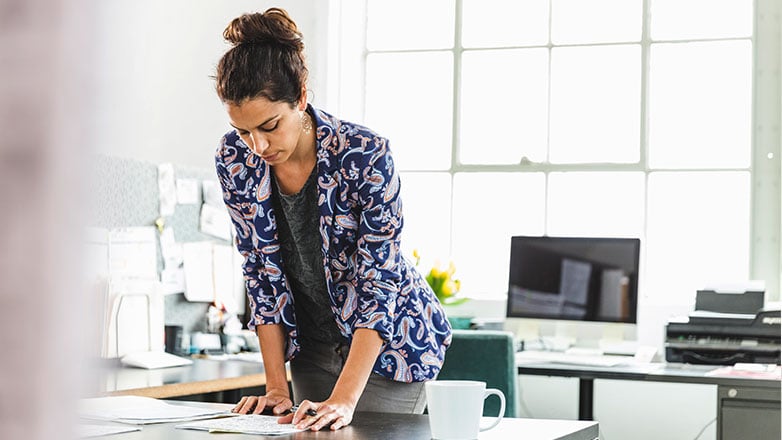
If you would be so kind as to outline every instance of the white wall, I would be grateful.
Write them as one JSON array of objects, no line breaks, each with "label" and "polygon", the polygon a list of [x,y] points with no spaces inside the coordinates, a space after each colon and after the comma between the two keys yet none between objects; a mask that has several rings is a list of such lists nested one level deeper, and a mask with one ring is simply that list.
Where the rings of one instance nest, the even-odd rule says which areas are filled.
[{"label": "white wall", "polygon": [[222,39],[222,32],[231,19],[245,12],[262,11],[273,6],[282,7],[288,11],[303,33],[310,72],[310,97],[315,105],[322,105],[329,100],[325,83],[328,59],[328,17],[329,1],[308,0],[254,1],[244,0],[224,1],[154,0],[107,0],[100,2],[93,38],[95,45],[91,103],[94,109],[93,125],[85,140],[93,142],[98,153],[159,163],[169,162],[205,168],[213,168],[213,153],[220,138],[229,128],[223,107],[215,93],[212,78],[217,61],[230,46]]}]

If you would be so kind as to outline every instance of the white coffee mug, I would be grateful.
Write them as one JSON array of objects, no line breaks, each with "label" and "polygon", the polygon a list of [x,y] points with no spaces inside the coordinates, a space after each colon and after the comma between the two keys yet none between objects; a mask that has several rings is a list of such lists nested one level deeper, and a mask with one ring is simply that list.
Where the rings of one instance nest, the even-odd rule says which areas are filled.
[{"label": "white coffee mug", "polygon": [[[504,394],[499,389],[486,389],[486,383],[477,381],[445,380],[427,381],[425,385],[430,426],[433,439],[444,440],[468,440],[477,439],[479,432],[488,430],[496,426],[503,418],[506,403]],[[480,426],[481,418],[485,399],[492,394],[498,396],[501,402],[499,414],[495,420],[487,426]]]}]

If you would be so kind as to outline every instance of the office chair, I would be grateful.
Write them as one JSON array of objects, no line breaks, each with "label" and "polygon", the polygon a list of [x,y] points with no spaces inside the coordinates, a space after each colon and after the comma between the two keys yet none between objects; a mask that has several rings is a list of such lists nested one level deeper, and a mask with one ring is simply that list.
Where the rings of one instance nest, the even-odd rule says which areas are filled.
[{"label": "office chair", "polygon": [[[491,330],[454,330],[452,343],[446,351],[444,364],[437,378],[439,380],[474,380],[486,382],[488,388],[495,388],[500,390],[505,394],[506,402],[505,417],[516,417],[517,411],[517,370],[515,362],[515,353],[512,333],[508,332]],[[486,400],[484,407],[484,416],[497,416],[501,403],[497,397],[491,397]]]}]

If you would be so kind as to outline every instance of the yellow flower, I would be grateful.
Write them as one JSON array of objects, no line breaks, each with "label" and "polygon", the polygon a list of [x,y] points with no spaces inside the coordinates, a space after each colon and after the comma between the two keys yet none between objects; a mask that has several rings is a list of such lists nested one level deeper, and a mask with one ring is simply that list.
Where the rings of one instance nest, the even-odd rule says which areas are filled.
[{"label": "yellow flower", "polygon": [[[445,305],[453,305],[460,304],[468,299],[464,298],[455,298],[456,294],[461,290],[461,281],[455,278],[456,267],[454,262],[450,260],[446,268],[441,270],[440,261],[436,260],[425,276],[425,279],[440,302]],[[415,265],[418,266],[420,262],[420,254],[418,250],[414,249],[412,254],[415,259]]]},{"label": "yellow flower", "polygon": [[442,289],[442,293],[444,297],[449,297],[453,295],[458,291],[457,286],[457,285],[453,280],[447,279],[443,284]]}]

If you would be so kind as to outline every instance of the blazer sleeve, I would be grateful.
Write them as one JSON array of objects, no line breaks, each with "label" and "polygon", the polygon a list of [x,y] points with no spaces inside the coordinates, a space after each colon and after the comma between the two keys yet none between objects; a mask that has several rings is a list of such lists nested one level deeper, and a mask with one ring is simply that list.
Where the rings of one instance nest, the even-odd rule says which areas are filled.
[{"label": "blazer sleeve", "polygon": [[248,325],[249,329],[254,330],[256,325],[280,323],[281,319],[276,303],[276,299],[265,271],[261,254],[255,243],[256,239],[252,213],[256,210],[247,209],[249,203],[237,192],[233,176],[246,171],[243,164],[230,161],[239,154],[235,146],[231,146],[224,136],[215,156],[216,172],[222,188],[223,199],[235,229],[235,244],[239,252],[244,258],[242,269],[245,282],[251,315]]},{"label": "blazer sleeve", "polygon": [[386,139],[377,136],[371,144],[374,148],[364,152],[360,183],[358,187],[359,204],[361,208],[357,245],[358,284],[357,289],[359,318],[354,322],[354,328],[370,328],[376,330],[384,341],[388,342],[392,339],[396,300],[401,282],[401,271],[400,236],[403,224],[401,202],[399,195],[400,183]]}]

